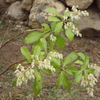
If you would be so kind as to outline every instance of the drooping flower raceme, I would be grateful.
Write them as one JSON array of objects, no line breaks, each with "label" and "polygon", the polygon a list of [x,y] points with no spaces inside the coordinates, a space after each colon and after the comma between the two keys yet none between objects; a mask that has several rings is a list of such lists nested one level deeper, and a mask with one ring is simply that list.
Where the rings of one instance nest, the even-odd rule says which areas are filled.
[{"label": "drooping flower raceme", "polygon": [[16,82],[17,86],[21,86],[23,83],[27,83],[29,81],[27,80],[34,79],[35,79],[34,70],[35,66],[36,67],[40,69],[45,69],[43,68],[51,70],[53,72],[55,72],[55,68],[51,65],[51,60],[50,62],[51,58],[50,60],[51,56],[52,56],[56,58],[57,58],[61,59],[62,57],[62,55],[58,53],[54,52],[53,54],[52,52],[48,54],[48,57],[43,60],[40,60],[38,56],[36,55],[37,56],[32,55],[32,59],[33,59],[31,63],[31,65],[26,68],[20,64],[16,67],[15,76],[16,74],[17,80],[17,84]]},{"label": "drooping flower raceme", "polygon": [[63,59],[63,55],[57,52],[51,52],[48,54],[50,57],[54,57],[59,59]]},{"label": "drooping flower raceme", "polygon": [[20,86],[24,83],[27,83],[28,81],[28,79],[34,79],[35,78],[34,73],[34,68],[33,70],[30,66],[26,69],[23,67],[25,66],[23,66],[20,64],[19,64],[16,69],[15,73],[17,77],[17,81],[16,85],[19,86]]},{"label": "drooping flower raceme", "polygon": [[82,76],[81,86],[86,87],[87,91],[87,93],[90,94],[88,95],[93,97],[94,95],[93,94],[94,88],[93,90],[94,86],[95,84],[96,86],[96,82],[98,82],[96,78],[95,78],[93,74],[88,74],[86,78],[85,74],[84,76]]},{"label": "drooping flower raceme", "polygon": [[66,11],[65,9],[66,14],[68,11],[68,15],[63,17],[65,21],[66,20],[67,20],[68,17],[70,17],[72,21],[74,20],[78,20],[82,17],[80,16],[89,16],[89,13],[85,10],[86,11],[81,11],[77,9],[79,7],[77,6],[72,6],[72,11],[70,12],[67,7]]},{"label": "drooping flower raceme", "polygon": [[82,76],[81,86],[86,87],[88,84],[88,80],[84,78],[86,77]]},{"label": "drooping flower raceme", "polygon": [[95,78],[93,74],[89,74],[88,76],[89,84],[91,87],[95,87],[93,86],[97,83],[95,82],[98,82],[96,78]]},{"label": "drooping flower raceme", "polygon": [[90,64],[89,63],[88,68],[94,69],[94,74],[98,79],[100,76],[100,67],[95,64]]},{"label": "drooping flower raceme", "polygon": [[64,25],[64,28],[67,29],[68,27],[72,28],[72,32],[77,36],[83,37],[81,36],[83,35],[79,32],[78,28],[76,28],[74,24],[72,23],[74,22],[66,22],[68,23]]},{"label": "drooping flower raceme", "polygon": [[93,93],[94,89],[90,87],[87,87],[87,93],[90,94],[88,95],[93,97],[95,95]]},{"label": "drooping flower raceme", "polygon": [[[73,6],[72,9],[72,11],[69,11],[68,7],[65,11],[65,13],[67,13],[64,17],[63,15],[63,19],[68,22],[66,22],[65,26],[64,24],[64,29],[67,29],[68,27],[72,28],[72,32],[77,36],[83,37],[82,36],[82,35],[79,31],[75,26],[73,22],[74,20],[78,20],[82,17],[80,16],[89,16],[89,13],[85,10],[86,11],[81,11],[76,8],[79,6]],[[67,19],[72,19],[70,21]],[[67,20],[68,20],[69,21],[67,21]]]},{"label": "drooping flower raceme", "polygon": [[55,68],[54,67],[50,65],[50,60],[48,59],[44,59],[44,61],[40,61],[37,63],[39,63],[38,67],[39,69],[43,69],[43,68],[51,70],[53,72],[55,72]]},{"label": "drooping flower raceme", "polygon": [[70,17],[72,21],[77,20],[78,20],[82,17],[80,16],[89,16],[89,13],[85,10],[86,11],[81,11],[77,9],[79,7],[77,6],[73,6],[72,9],[72,11],[69,11],[68,7],[65,11],[66,14],[67,12],[67,16],[63,16],[63,19],[65,20],[69,19],[67,18]]}]

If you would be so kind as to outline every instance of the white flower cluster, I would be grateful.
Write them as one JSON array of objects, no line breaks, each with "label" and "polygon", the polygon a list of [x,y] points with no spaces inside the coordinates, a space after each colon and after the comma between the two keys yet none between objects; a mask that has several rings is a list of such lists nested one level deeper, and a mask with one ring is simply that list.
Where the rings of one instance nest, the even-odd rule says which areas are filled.
[{"label": "white flower cluster", "polygon": [[32,55],[33,60],[31,64],[31,67],[34,68],[36,66],[38,66],[39,69],[44,69],[42,68],[48,69],[54,72],[55,72],[55,68],[54,67],[50,65],[50,59],[47,59],[47,58],[42,61],[43,60],[40,60],[38,56],[36,56]]},{"label": "white flower cluster", "polygon": [[55,52],[51,52],[50,51],[49,56],[54,57],[59,59],[63,59],[63,55],[59,53]]},{"label": "white flower cluster", "polygon": [[77,36],[83,37],[82,36],[82,35],[72,22],[66,22],[68,23],[64,25],[65,30],[66,29],[69,27],[73,28],[72,29],[72,32]]},{"label": "white flower cluster", "polygon": [[[89,14],[86,10],[84,11],[77,10],[77,7],[79,6],[73,6],[72,9],[72,11],[69,11],[68,7],[65,11],[65,13],[68,13],[64,16],[63,17],[64,20],[68,20],[70,17],[71,21],[78,20],[79,20],[83,14],[83,16],[89,16]],[[68,23],[64,25],[65,30],[66,29],[69,27],[73,28],[72,29],[72,32],[77,36],[83,37],[82,36],[82,35],[72,22],[66,22]]]},{"label": "white flower cluster", "polygon": [[89,14],[86,10],[84,11],[77,10],[77,7],[79,6],[73,6],[72,9],[73,13],[70,14],[71,21],[72,20],[79,20],[82,15],[85,16],[89,16]]},{"label": "white flower cluster", "polygon": [[88,68],[94,69],[94,74],[98,79],[100,76],[100,67],[95,64],[90,64],[89,63]]},{"label": "white flower cluster", "polygon": [[15,73],[17,77],[17,81],[16,85],[19,86],[20,86],[24,83],[27,83],[28,81],[28,79],[32,79],[33,78],[34,79],[35,78],[34,73],[34,71],[31,67],[27,69],[23,68],[25,67],[23,66],[20,64],[19,64],[16,69]]},{"label": "white flower cluster", "polygon": [[50,65],[50,60],[48,59],[44,59],[44,61],[40,61],[37,63],[39,63],[38,67],[39,69],[43,69],[43,68],[51,70],[53,72],[55,72],[55,68],[54,67]]},{"label": "white flower cluster", "polygon": [[50,40],[54,42],[56,41],[56,37],[55,36],[51,34],[50,36]]},{"label": "white flower cluster", "polygon": [[87,93],[90,94],[88,95],[93,97],[94,96],[93,93],[94,89],[93,88],[95,84],[96,86],[96,82],[98,82],[96,78],[95,78],[93,74],[89,74],[86,78],[86,76],[82,76],[81,86],[86,87],[87,87]]},{"label": "white flower cluster", "polygon": [[55,72],[55,68],[50,64],[50,59],[47,59],[47,58],[42,61],[40,60],[38,56],[36,56],[32,55],[33,62],[32,60],[31,66],[30,66],[25,69],[25,67],[20,64],[16,67],[16,71],[14,72],[17,78],[17,81],[16,86],[20,86],[24,83],[27,83],[29,79],[35,79],[34,72],[34,67],[37,66],[38,66],[39,69],[43,69],[43,68],[51,70],[53,72]]},{"label": "white flower cluster", "polygon": [[93,98],[94,94],[93,93],[94,89],[90,87],[87,88],[87,93],[90,95],[88,96],[92,96]]},{"label": "white flower cluster", "polygon": [[16,67],[16,71],[14,72],[17,78],[17,83],[16,84],[17,86],[21,86],[23,83],[27,83],[29,79],[35,79],[34,72],[34,67],[37,66],[38,66],[39,69],[43,69],[43,68],[51,70],[53,72],[55,72],[55,68],[51,65],[50,61],[52,58],[53,57],[61,59],[63,59],[63,55],[59,53],[55,52],[50,52],[47,57],[47,59],[46,57],[43,61],[38,58],[40,57],[32,55],[33,62],[32,60],[31,64],[32,65],[26,68],[20,64]]},{"label": "white flower cluster", "polygon": [[[89,14],[86,10],[84,11],[77,10],[78,6],[73,6],[72,8],[72,12],[68,13],[68,15],[63,17],[64,21],[65,20],[69,19],[67,18],[70,17],[72,21],[75,20],[79,20],[81,16],[89,16]],[[65,12],[69,12],[69,11],[68,7],[65,11]]]},{"label": "white flower cluster", "polygon": [[84,78],[86,77],[82,76],[81,86],[86,87],[88,84],[88,80]]},{"label": "white flower cluster", "polygon": [[94,82],[98,82],[96,78],[95,78],[93,74],[89,74],[88,76],[89,84],[91,87],[95,87],[93,86],[97,83]]}]

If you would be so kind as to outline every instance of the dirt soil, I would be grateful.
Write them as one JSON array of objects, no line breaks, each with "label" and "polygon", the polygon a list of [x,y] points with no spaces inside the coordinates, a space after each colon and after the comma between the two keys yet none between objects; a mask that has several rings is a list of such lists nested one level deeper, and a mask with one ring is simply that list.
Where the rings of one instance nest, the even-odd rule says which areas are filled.
[{"label": "dirt soil", "polygon": [[[72,91],[69,95],[66,91],[62,86],[61,88],[56,90],[56,87],[55,89],[57,75],[55,74],[52,75],[52,76],[45,74],[43,74],[44,80],[45,78],[44,84],[45,84],[40,94],[36,97],[33,96],[32,84],[31,80],[28,84],[29,85],[24,85],[21,87],[13,87],[12,84],[14,77],[14,72],[15,70],[13,66],[11,68],[2,75],[0,77],[0,100],[100,100],[100,79],[95,88],[94,95],[94,97],[93,98],[89,97],[85,89],[81,87],[80,86],[79,84],[72,87]],[[81,52],[89,56],[90,57],[92,62],[98,64],[96,65],[100,66],[100,37],[94,37],[88,38],[85,37],[81,38],[75,38],[74,41],[71,42],[67,41],[64,51],[61,50],[60,52],[61,52],[65,55],[69,54],[71,52]],[[10,42],[0,50],[0,73],[6,68],[13,63],[23,59],[23,58],[20,52],[20,47],[24,45],[23,41],[24,37],[25,36],[19,36],[19,37]],[[13,22],[10,21],[11,22],[9,26],[9,21],[8,19],[7,21],[0,24],[0,45],[4,44],[7,41],[12,37],[20,33],[20,31],[16,31]],[[0,22],[2,21],[1,19]],[[29,45],[28,47],[30,47]]]}]

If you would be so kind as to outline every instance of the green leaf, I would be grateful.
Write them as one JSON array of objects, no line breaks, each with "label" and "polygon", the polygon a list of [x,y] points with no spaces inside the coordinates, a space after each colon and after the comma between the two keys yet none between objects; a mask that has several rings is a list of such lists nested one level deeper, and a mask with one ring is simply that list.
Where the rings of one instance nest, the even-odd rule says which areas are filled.
[{"label": "green leaf", "polygon": [[65,56],[63,66],[65,66],[70,63],[77,59],[78,56],[76,52],[74,52],[70,53],[66,58]]},{"label": "green leaf", "polygon": [[63,82],[64,86],[68,89],[68,92],[70,92],[70,86],[71,84],[65,72],[63,70],[62,74],[63,72]]},{"label": "green leaf", "polygon": [[52,51],[54,50],[54,42],[51,41],[49,37],[49,50]]},{"label": "green leaf", "polygon": [[34,73],[36,78],[38,79],[36,80],[41,80],[42,78],[41,73],[36,69],[34,69]]},{"label": "green leaf", "polygon": [[14,80],[12,84],[12,86],[16,86],[18,77],[17,77],[15,78],[14,79]]},{"label": "green leaf", "polygon": [[59,76],[56,84],[58,89],[63,83],[64,85],[68,90],[69,93],[70,89],[70,86],[71,84],[65,72],[63,71],[62,71]]},{"label": "green leaf", "polygon": [[41,60],[42,60],[46,57],[43,55],[46,55],[44,54],[46,53],[41,51],[39,58]]},{"label": "green leaf", "polygon": [[56,22],[52,22],[51,24],[51,28],[53,32],[54,31],[56,27]]},{"label": "green leaf", "polygon": [[35,97],[39,94],[42,89],[42,84],[43,84],[42,80],[37,80],[35,77],[34,82],[34,87],[33,92],[34,90],[34,95]]},{"label": "green leaf", "polygon": [[22,48],[21,46],[21,52],[25,58],[29,61],[31,61],[31,56],[29,51],[28,48],[27,48],[23,46]]},{"label": "green leaf", "polygon": [[47,38],[50,34],[51,33],[47,33],[42,36],[43,38]]},{"label": "green leaf", "polygon": [[47,69],[43,69],[41,70],[48,74],[51,74],[52,73],[51,70]]},{"label": "green leaf", "polygon": [[[55,72],[60,73],[61,70],[59,65],[55,62],[51,62],[51,65],[55,68]],[[59,59],[59,61],[60,61],[60,60]],[[58,61],[57,60],[57,62],[58,62]]]},{"label": "green leaf", "polygon": [[94,69],[86,69],[85,72],[88,73],[94,74]]},{"label": "green leaf", "polygon": [[33,86],[34,93],[34,96],[37,96],[40,92],[42,89],[43,82],[41,73],[39,72],[35,69],[34,73],[35,71],[35,73],[34,86],[33,84],[34,88]]},{"label": "green leaf", "polygon": [[72,29],[73,28],[69,27],[65,30],[65,35],[67,36],[70,41],[72,41],[74,38],[74,32],[73,34]]},{"label": "green leaf", "polygon": [[89,57],[87,56],[85,56],[85,61],[84,59],[83,66],[82,65],[81,70],[85,70],[87,67],[89,63]]},{"label": "green leaf", "polygon": [[83,65],[83,61],[79,60],[75,61],[76,65],[77,64]]},{"label": "green leaf", "polygon": [[32,43],[38,40],[44,33],[38,32],[31,32],[33,33],[28,34],[25,38],[24,42],[27,43]]},{"label": "green leaf", "polygon": [[50,30],[50,28],[48,24],[44,23],[42,25],[45,29]]},{"label": "green leaf", "polygon": [[47,42],[45,38],[41,38],[40,40],[43,48],[44,48],[45,52],[47,52]]},{"label": "green leaf", "polygon": [[60,49],[63,49],[65,46],[65,40],[61,35],[57,35],[56,37],[57,39],[55,43],[57,44]]},{"label": "green leaf", "polygon": [[74,74],[77,70],[77,68],[73,66],[69,67],[69,68],[65,70],[68,74],[73,76]]},{"label": "green leaf", "polygon": [[51,8],[47,8],[46,10],[45,8],[45,11],[56,15],[60,17],[62,17],[62,15],[58,13],[55,9]]},{"label": "green leaf", "polygon": [[59,68],[61,61],[60,63],[60,59],[59,59],[52,57],[51,62],[55,63]]},{"label": "green leaf", "polygon": [[58,22],[56,25],[55,29],[55,33],[57,33],[58,35],[59,31],[60,33],[63,25],[63,22],[61,21],[62,22]]},{"label": "green leaf", "polygon": [[33,53],[34,55],[38,55],[39,56],[41,52],[41,47],[38,45],[36,45],[36,46],[32,48]]},{"label": "green leaf", "polygon": [[85,55],[82,53],[77,53],[79,57],[83,60],[85,60]]},{"label": "green leaf", "polygon": [[48,21],[62,21],[58,18],[53,16],[49,16],[48,19]]},{"label": "green leaf", "polygon": [[89,63],[89,57],[87,56],[85,56],[84,66],[87,66]]},{"label": "green leaf", "polygon": [[57,80],[56,87],[59,88],[63,83],[63,73],[61,72]]},{"label": "green leaf", "polygon": [[75,84],[79,82],[82,78],[82,71],[80,70],[81,71],[77,71],[75,77],[74,82]]}]

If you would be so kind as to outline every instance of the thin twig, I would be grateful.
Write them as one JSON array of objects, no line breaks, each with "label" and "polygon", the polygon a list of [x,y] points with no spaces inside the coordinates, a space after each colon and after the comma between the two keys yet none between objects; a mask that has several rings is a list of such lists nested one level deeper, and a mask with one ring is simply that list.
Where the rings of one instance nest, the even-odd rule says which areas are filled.
[{"label": "thin twig", "polygon": [[[25,33],[23,32],[24,33],[19,33],[19,34],[13,37],[2,45],[1,44],[0,49],[2,48],[11,41],[18,37],[19,36]],[[27,35],[32,32],[33,32],[35,31],[30,31],[25,34]]]},{"label": "thin twig", "polygon": [[2,48],[11,41],[15,39],[17,37],[23,34],[24,32],[23,33],[19,33],[19,34],[13,37],[2,45],[1,44],[0,50]]},{"label": "thin twig", "polygon": [[[14,37],[12,37],[12,38],[2,45],[1,44],[0,50],[2,48],[11,41],[15,39],[17,37],[23,34],[25,32],[21,33],[20,33]],[[0,76],[6,72],[10,67],[18,63],[25,61],[26,59],[22,60],[21,60],[14,63],[9,66],[3,71],[0,73]],[[33,30],[34,31],[30,31],[26,34],[28,34],[35,31]]]},{"label": "thin twig", "polygon": [[5,70],[0,73],[0,76],[6,72],[8,70],[9,70],[10,67],[18,63],[25,61],[27,59],[25,59],[15,62],[8,66]]}]

